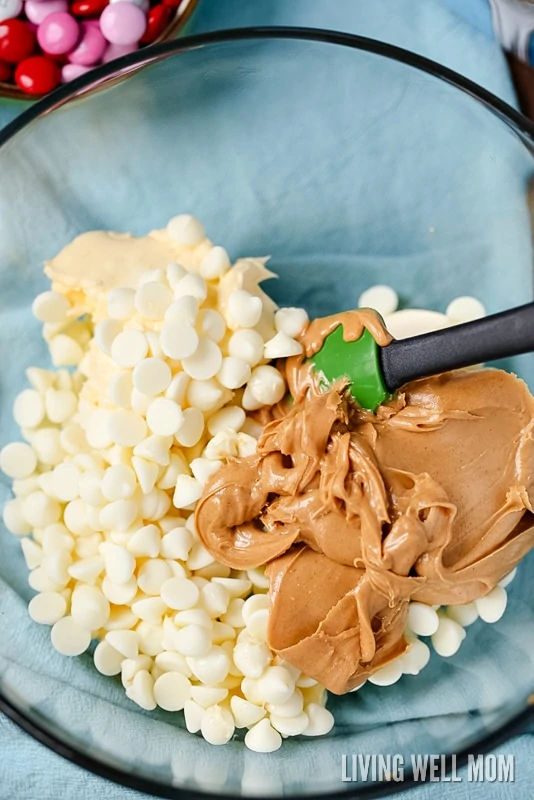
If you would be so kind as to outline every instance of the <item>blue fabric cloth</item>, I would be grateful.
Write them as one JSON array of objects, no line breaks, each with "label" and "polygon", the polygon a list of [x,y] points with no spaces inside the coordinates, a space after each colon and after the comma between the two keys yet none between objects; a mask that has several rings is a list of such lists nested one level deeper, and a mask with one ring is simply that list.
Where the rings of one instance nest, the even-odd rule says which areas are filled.
[{"label": "blue fabric cloth", "polygon": [[[188,31],[192,33],[213,29],[251,25],[299,25],[343,30],[382,39],[426,55],[460,72],[513,104],[514,97],[504,59],[490,31],[484,0],[472,0],[473,15],[467,15],[466,4],[447,0],[272,0],[268,3],[257,0],[202,0]],[[448,689],[433,684],[433,671],[421,675],[421,697],[430,697],[440,716],[427,720],[428,737],[439,742],[440,730],[454,723],[455,714],[491,706],[510,689],[508,673],[516,675],[515,661],[524,663],[524,683],[528,686],[534,665],[534,643],[527,638],[520,652],[502,646],[515,631],[514,642],[523,630],[533,630],[532,589],[529,596],[528,564],[514,586],[512,609],[504,622],[483,635],[480,626],[473,631],[450,671],[445,687],[455,686],[455,694],[447,696]],[[51,800],[61,796],[66,800],[95,797],[101,800],[123,800],[141,796],[87,773],[41,747],[5,719],[0,719],[0,799],[31,800],[38,796]],[[369,727],[373,720],[405,719],[407,729],[412,721],[429,715],[429,707],[424,699],[405,706],[402,691],[394,704],[391,693],[387,703],[378,701],[380,691],[371,689],[357,705],[360,725]],[[534,768],[531,763],[532,739],[526,734],[503,746],[500,752],[516,754],[516,782],[512,785],[492,785],[492,797],[500,798],[529,796],[534,775]],[[24,664],[15,666],[27,693],[29,676],[37,672],[40,665],[52,664],[53,657],[45,630],[35,629],[33,648],[29,648]],[[487,785],[463,783],[453,784],[429,784],[405,795],[426,798],[430,791],[433,797],[486,798]],[[84,707],[76,693],[76,688],[91,691],[91,671],[66,671],[63,702],[66,721],[71,713],[83,714]],[[517,246],[509,260],[525,273],[530,267],[529,233],[526,218],[523,230],[516,232]],[[217,759],[224,761],[222,750],[198,744],[198,775],[204,770],[208,776]],[[500,655],[493,671],[477,674],[476,658],[482,647]],[[114,702],[128,710],[128,704],[110,684],[93,696],[93,704]],[[342,730],[353,726],[350,698],[339,710],[338,722]],[[38,702],[40,691],[46,691],[48,676],[44,667],[40,685],[35,684],[32,702]],[[0,124],[5,124],[16,112],[15,106],[0,106]],[[391,192],[403,190],[408,176],[398,175]],[[281,153],[278,169],[286,168],[295,154]],[[474,182],[484,180],[482,161],[471,178]],[[10,603],[16,601],[4,586],[5,618]],[[257,757],[250,760],[252,773],[262,769]],[[267,761],[265,780],[272,778],[272,761]],[[454,203],[444,203],[444,208],[454,215]],[[120,736],[120,726],[109,731],[109,736]],[[372,732],[368,733],[368,749],[373,753]],[[484,207],[479,207],[480,220],[484,220]],[[333,742],[332,751],[337,754],[340,747]],[[11,547],[19,546],[14,538]],[[0,651],[4,659],[10,654]]]}]

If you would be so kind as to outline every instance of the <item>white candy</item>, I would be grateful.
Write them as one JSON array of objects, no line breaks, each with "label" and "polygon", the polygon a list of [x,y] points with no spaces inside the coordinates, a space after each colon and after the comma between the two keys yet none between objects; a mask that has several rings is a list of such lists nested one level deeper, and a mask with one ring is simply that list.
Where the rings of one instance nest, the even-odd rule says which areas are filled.
[{"label": "white candy", "polygon": [[282,400],[286,392],[286,385],[283,376],[276,368],[269,365],[265,365],[257,367],[253,370],[247,387],[255,399],[260,403],[264,405],[272,405]]},{"label": "white candy", "polygon": [[142,442],[134,448],[134,456],[151,461],[162,466],[168,466],[170,462],[169,450],[172,444],[172,437],[168,436],[163,436],[153,435],[148,437]]},{"label": "white candy", "polygon": [[238,435],[231,429],[225,429],[213,437],[208,443],[205,450],[205,455],[208,459],[217,460],[223,458],[235,457],[238,453]]},{"label": "white candy", "polygon": [[170,368],[166,362],[159,358],[152,358],[144,359],[135,366],[133,373],[133,384],[138,391],[150,396],[154,396],[164,392],[170,384],[172,376]]},{"label": "white candy", "polygon": [[133,469],[125,465],[116,465],[108,468],[105,472],[102,483],[102,493],[106,500],[111,501],[122,499],[126,499],[132,496],[136,488],[137,484],[136,476]]},{"label": "white candy", "polygon": [[368,678],[369,682],[379,686],[388,686],[397,682],[401,677],[403,673],[402,664],[399,658],[398,658],[391,661],[375,671]]},{"label": "white candy", "polygon": [[485,596],[475,601],[476,607],[481,619],[488,623],[495,623],[503,616],[507,603],[507,594],[505,589],[498,585]]},{"label": "white candy", "polygon": [[388,331],[397,339],[402,339],[442,329],[450,326],[451,322],[448,317],[440,313],[428,310],[416,309],[405,309],[386,316],[384,320]]},{"label": "white candy", "polygon": [[193,356],[199,344],[199,338],[195,329],[192,324],[184,320],[172,320],[164,323],[160,336],[160,343],[164,354],[168,357],[177,360],[181,360]]},{"label": "white candy", "polygon": [[173,503],[176,508],[188,508],[194,504],[202,495],[202,486],[195,478],[185,475],[179,475],[177,479],[176,487],[173,498]]},{"label": "white candy", "polygon": [[153,489],[159,474],[159,468],[157,464],[146,460],[135,455],[132,459],[132,465],[140,485],[143,493],[148,493]]},{"label": "white candy", "polygon": [[204,337],[198,339],[198,346],[192,355],[182,359],[182,365],[185,372],[192,378],[200,380],[206,380],[215,376],[221,367],[222,359],[222,355],[220,349],[217,344],[208,338]]},{"label": "white candy", "polygon": [[163,600],[169,608],[177,610],[185,610],[195,606],[199,598],[199,590],[193,582],[185,578],[173,577],[165,582],[161,587],[161,596]]},{"label": "white candy", "polygon": [[288,308],[282,308],[276,311],[274,317],[274,323],[276,331],[280,332],[293,339],[301,333],[309,320],[307,312],[301,308],[290,307]]},{"label": "white candy", "polygon": [[304,708],[309,720],[308,726],[303,733],[307,736],[322,736],[329,732],[334,727],[334,718],[331,712],[327,709],[315,703],[310,703]]},{"label": "white candy", "polygon": [[148,426],[153,433],[160,436],[171,436],[177,433],[184,420],[184,416],[181,407],[173,401],[167,398],[157,398],[150,406],[147,412],[147,422]]},{"label": "white candy", "polygon": [[163,318],[166,311],[173,301],[173,293],[165,284],[155,281],[149,281],[141,285],[135,294],[134,303],[136,308],[143,317],[150,320],[159,320]]},{"label": "white candy", "polygon": [[50,421],[57,424],[65,422],[68,419],[75,413],[77,406],[77,398],[73,391],[57,390],[50,388],[45,391],[45,403],[46,415]]},{"label": "white candy", "polygon": [[191,678],[192,674],[185,657],[180,654],[173,652],[162,652],[156,656],[155,661],[156,665],[160,668],[162,672],[177,672]]},{"label": "white candy", "polygon": [[191,215],[185,214],[180,214],[170,219],[167,225],[167,234],[172,240],[181,245],[193,247],[201,243],[205,237],[205,232],[204,227],[200,221]]},{"label": "white candy", "polygon": [[205,709],[191,699],[185,702],[184,711],[184,716],[187,730],[191,733],[196,733],[200,731],[203,717],[205,713]]},{"label": "white candy", "polygon": [[506,588],[514,579],[517,573],[517,568],[516,566],[513,570],[500,581],[499,580],[499,585],[504,588]]},{"label": "white candy", "polygon": [[224,402],[225,392],[214,378],[207,380],[190,380],[187,391],[187,402],[192,406],[196,407],[204,412],[208,412],[220,407]]},{"label": "white candy", "polygon": [[43,531],[42,542],[43,549],[45,553],[49,554],[58,550],[66,550],[71,551],[74,546],[74,540],[64,525],[60,523],[56,523],[45,527]]},{"label": "white candy", "polygon": [[146,560],[139,569],[138,574],[138,584],[140,589],[147,595],[159,595],[165,583],[172,578],[172,572],[170,567],[165,560],[158,558]]},{"label": "white candy", "polygon": [[66,616],[56,622],[51,629],[51,638],[52,644],[57,651],[66,656],[76,656],[81,654],[86,651],[90,644],[91,640],[91,632],[81,627],[73,620],[71,616]]},{"label": "white candy", "polygon": [[84,353],[79,343],[73,338],[64,334],[57,334],[49,344],[49,348],[52,361],[55,367],[64,366],[77,366],[83,358]]},{"label": "white candy", "polygon": [[109,617],[110,611],[110,607],[109,602],[99,589],[91,585],[78,584],[73,590],[71,598],[71,615],[74,621],[81,627],[90,631],[97,630],[103,626]]},{"label": "white candy", "polygon": [[78,423],[70,423],[61,429],[60,436],[60,445],[65,452],[76,457],[85,455],[86,454],[79,452],[87,449],[88,446],[84,431]]},{"label": "white candy", "polygon": [[237,451],[239,457],[246,457],[254,455],[257,451],[257,440],[253,437],[241,431],[237,436]]},{"label": "white candy", "polygon": [[200,273],[202,277],[208,280],[213,280],[222,276],[230,268],[230,260],[227,252],[222,246],[214,246],[203,259],[200,266]]},{"label": "white candy", "polygon": [[141,360],[147,356],[148,350],[148,340],[143,332],[136,330],[127,330],[118,334],[113,341],[111,347],[111,356],[113,360],[119,367],[128,368],[134,368]]},{"label": "white candy", "polygon": [[37,455],[39,461],[44,464],[51,465],[59,464],[63,460],[64,452],[61,446],[59,430],[55,428],[43,428],[35,432],[32,441],[32,445]]},{"label": "white candy", "polygon": [[45,414],[45,406],[44,401],[39,392],[33,389],[26,389],[17,396],[14,403],[13,412],[15,422],[22,428],[34,428],[40,424],[44,418]]},{"label": "white candy", "polygon": [[229,389],[236,389],[241,387],[249,380],[251,373],[251,367],[247,362],[234,356],[223,358],[221,366],[217,374],[217,377],[221,385]]},{"label": "white candy", "polygon": [[286,703],[279,705],[267,704],[267,709],[270,714],[275,714],[279,717],[284,717],[288,718],[297,716],[302,712],[304,703],[302,692],[296,689],[290,699]]},{"label": "white candy", "polygon": [[[174,618],[174,623],[177,628],[184,627],[188,625],[198,625],[205,628],[209,631],[212,631],[213,627],[213,622],[205,610],[200,608],[193,609],[189,609],[185,611],[181,611],[176,614]],[[194,578],[193,582],[198,579]]]},{"label": "white candy", "polygon": [[165,313],[164,321],[185,321],[194,326],[196,322],[198,313],[198,306],[199,302],[198,298],[192,295],[179,295],[169,307]]},{"label": "white candy", "polygon": [[430,658],[430,649],[426,644],[418,639],[410,641],[408,649],[397,661],[400,661],[403,674],[417,675],[427,664]]},{"label": "white candy", "polygon": [[458,650],[466,634],[462,626],[453,620],[444,616],[440,616],[439,628],[432,637],[432,644],[436,652],[443,657],[449,657],[455,654]]},{"label": "white candy", "polygon": [[64,502],[68,502],[73,500],[79,496],[79,483],[81,475],[80,469],[74,464],[70,462],[65,462],[56,466],[52,473],[52,484],[55,497]]},{"label": "white candy", "polygon": [[451,302],[446,309],[446,315],[454,324],[469,322],[486,316],[486,311],[484,305],[476,298],[468,296],[460,296]]},{"label": "white candy", "polygon": [[218,411],[212,415],[208,421],[207,425],[209,433],[213,436],[228,429],[239,431],[245,422],[246,416],[245,411],[239,406],[228,406]]},{"label": "white candy", "polygon": [[207,685],[216,685],[222,683],[226,678],[228,674],[230,663],[229,657],[222,647],[214,645],[205,656],[188,659],[188,663],[197,679]]},{"label": "white candy", "polygon": [[230,711],[217,705],[214,705],[207,709],[202,718],[200,730],[205,740],[214,745],[222,745],[227,743],[233,735],[235,727],[233,717]]},{"label": "white candy", "polygon": [[162,618],[166,610],[166,604],[158,597],[150,597],[134,602],[132,605],[132,610],[136,616],[145,621],[152,624],[157,625],[161,624]]},{"label": "white candy", "polygon": [[237,695],[233,695],[230,700],[230,704],[236,727],[239,728],[251,727],[265,716],[266,712],[263,707],[256,705]]},{"label": "white candy", "polygon": [[112,647],[124,657],[130,659],[135,659],[138,655],[138,648],[139,638],[137,632],[132,630],[115,630],[107,633],[105,639]]},{"label": "white candy", "polygon": [[130,500],[117,500],[106,505],[99,513],[99,521],[104,530],[114,530],[122,532],[127,531],[137,517],[138,511],[137,503]]},{"label": "white candy", "polygon": [[233,659],[236,666],[244,676],[252,678],[260,678],[269,663],[271,659],[271,653],[264,643],[258,642],[242,642],[236,645],[233,655]]},{"label": "white candy", "polygon": [[107,575],[112,582],[116,584],[125,584],[132,576],[136,566],[135,558],[123,547],[112,544],[106,544],[103,556]]},{"label": "white candy", "polygon": [[222,585],[214,582],[210,582],[201,588],[201,604],[208,612],[213,617],[219,617],[225,613],[228,607],[230,600],[230,595],[227,589]]},{"label": "white candy", "polygon": [[6,527],[10,532],[16,535],[21,536],[31,533],[32,527],[24,517],[22,503],[21,499],[16,498],[5,503],[3,510],[3,520]]},{"label": "white candy", "polygon": [[133,387],[130,398],[130,405],[136,413],[142,416],[146,416],[148,409],[153,401],[153,398],[139,391],[137,388]]},{"label": "white candy", "polygon": [[216,310],[208,308],[209,309],[203,309],[198,313],[197,325],[200,335],[207,337],[218,343],[223,339],[226,333],[226,323],[223,316]]},{"label": "white candy", "polygon": [[31,618],[36,622],[40,624],[53,625],[65,615],[67,608],[67,603],[64,597],[60,594],[56,592],[44,592],[33,597],[28,606],[28,611]]},{"label": "white candy", "polygon": [[127,696],[133,701],[147,711],[155,710],[157,704],[154,698],[154,681],[149,672],[145,670],[141,670],[135,676],[131,685],[126,691]]},{"label": "white candy", "polygon": [[270,721],[272,726],[280,733],[286,736],[294,736],[302,734],[305,732],[309,725],[309,720],[307,715],[304,711],[292,717],[283,716],[273,712],[270,715]]},{"label": "white candy", "polygon": [[169,671],[161,675],[156,681],[154,687],[154,694],[157,704],[166,711],[178,711],[183,709],[186,703],[190,699],[191,693],[191,684],[187,677],[178,672]]},{"label": "white candy", "polygon": [[264,357],[270,360],[295,356],[299,355],[303,352],[303,348],[301,344],[283,332],[278,332],[275,336],[265,343],[264,352]]},{"label": "white candy", "polygon": [[67,571],[70,576],[78,580],[88,584],[95,584],[98,578],[104,570],[104,562],[101,556],[96,555],[85,558],[81,558],[69,566]]},{"label": "white candy", "polygon": [[174,638],[176,649],[178,652],[185,656],[199,657],[207,654],[211,647],[211,638],[209,632],[205,627],[193,624],[191,624],[177,630]]},{"label": "white candy", "polygon": [[138,557],[146,557],[155,558],[160,554],[161,540],[161,535],[159,529],[154,524],[149,524],[138,529],[134,535],[129,540],[127,544],[127,549],[134,555]]},{"label": "white candy", "polygon": [[247,575],[251,582],[253,586],[259,589],[268,589],[270,585],[269,578],[265,574],[264,568],[259,567],[257,568],[247,570]]},{"label": "white candy", "polygon": [[163,650],[163,629],[161,625],[155,625],[142,621],[138,625],[136,630],[139,636],[139,648],[140,652],[147,655],[154,656]]},{"label": "white candy", "polygon": [[171,382],[165,391],[165,396],[182,406],[184,405],[187,390],[190,380],[189,376],[184,372],[180,372],[172,378]]},{"label": "white candy", "polygon": [[472,602],[467,604],[460,605],[448,606],[446,610],[447,616],[452,619],[464,628],[467,627],[473,623],[478,619],[479,615],[477,608],[476,603]]},{"label": "white candy", "polygon": [[[216,577],[212,580],[225,586],[231,597],[236,599],[241,598],[249,593],[251,589],[251,583],[249,580],[242,578],[228,578]],[[243,621],[240,625],[244,625]]]},{"label": "white candy", "polygon": [[233,328],[253,328],[260,320],[262,314],[263,308],[262,302],[260,298],[242,289],[239,289],[232,292],[228,298],[229,326]]},{"label": "white candy", "polygon": [[195,478],[200,484],[203,487],[210,477],[218,471],[223,465],[223,461],[212,460],[205,458],[199,458],[193,460],[190,465],[192,471]]},{"label": "white candy", "polygon": [[134,301],[135,295],[135,291],[130,288],[117,288],[108,292],[107,301],[108,314],[110,318],[118,320],[126,320],[133,316],[135,309]]},{"label": "white candy", "polygon": [[153,665],[152,659],[146,655],[142,654],[134,658],[128,658],[123,661],[121,667],[121,680],[125,689],[130,688],[135,677],[140,671],[144,670],[149,671]]},{"label": "white candy", "polygon": [[32,313],[41,323],[58,324],[63,322],[67,316],[70,309],[70,304],[67,298],[63,295],[53,291],[45,291],[37,296],[32,303]]},{"label": "white candy", "polygon": [[170,286],[173,287],[187,274],[187,270],[183,266],[176,262],[172,262],[167,265],[166,270],[166,274],[167,280]]},{"label": "white candy", "polygon": [[295,683],[290,673],[286,668],[279,666],[272,666],[266,668],[263,674],[258,680],[258,688],[265,702],[280,705],[288,701],[291,697],[295,688]]},{"label": "white candy", "polygon": [[188,296],[195,297],[200,305],[207,298],[207,288],[204,280],[200,275],[193,273],[188,273],[185,277],[181,279],[174,289],[174,297],[177,299],[181,297]]},{"label": "white candy", "polygon": [[238,330],[231,337],[228,344],[229,355],[240,358],[251,366],[255,366],[263,358],[264,346],[264,342],[261,336],[257,331],[251,330]]},{"label": "white candy", "polygon": [[189,467],[185,458],[181,453],[172,452],[170,456],[170,462],[168,467],[163,472],[158,480],[157,484],[160,489],[167,490],[175,487],[178,475],[185,474],[189,474]]},{"label": "white candy", "polygon": [[390,286],[380,284],[371,287],[362,293],[358,301],[358,308],[370,308],[375,310],[384,316],[394,313],[397,309],[399,300],[396,291]]},{"label": "white candy", "polygon": [[58,502],[41,491],[36,491],[24,498],[22,505],[22,512],[24,517],[32,527],[43,527],[58,521],[61,514],[61,508]]},{"label": "white candy", "polygon": [[109,446],[112,442],[108,427],[111,414],[107,411],[103,409],[97,409],[90,414],[85,429],[87,441],[91,447],[97,450],[103,449]]},{"label": "white candy", "polygon": [[27,567],[31,570],[40,566],[43,560],[43,549],[37,542],[29,538],[24,538],[21,542],[21,547]]},{"label": "white candy", "polygon": [[116,650],[106,641],[102,639],[95,649],[93,658],[96,669],[102,674],[106,676],[114,676],[120,674],[122,662],[124,661],[124,656]]},{"label": "white candy", "polygon": [[85,502],[93,506],[101,506],[106,502],[101,490],[102,481],[104,476],[104,470],[88,470],[79,478],[78,488],[80,496]]},{"label": "white candy", "polygon": [[98,347],[104,354],[111,355],[112,347],[115,340],[122,330],[122,325],[118,320],[110,319],[104,319],[95,326],[94,335],[95,340]]},{"label": "white candy", "polygon": [[161,538],[161,553],[165,558],[172,559],[178,559],[186,561],[193,542],[193,538],[190,532],[184,527],[177,527],[172,529]]},{"label": "white candy", "polygon": [[244,622],[247,625],[250,621],[252,617],[257,611],[262,610],[269,609],[270,605],[270,601],[268,595],[264,594],[255,594],[246,599],[242,610],[242,614]]},{"label": "white candy", "polygon": [[134,447],[142,441],[146,437],[147,429],[145,421],[142,416],[131,410],[121,408],[111,413],[108,422],[108,429],[111,440],[122,447]]},{"label": "white candy", "polygon": [[34,451],[30,445],[20,442],[16,442],[5,445],[0,452],[0,469],[9,477],[16,479],[26,478],[33,473],[37,465],[37,459]]},{"label": "white candy", "polygon": [[439,624],[439,617],[435,610],[430,606],[417,602],[411,602],[409,605],[407,623],[409,628],[416,634],[420,636],[431,636],[437,631]]},{"label": "white candy", "polygon": [[141,286],[146,283],[153,282],[165,282],[166,278],[166,273],[163,269],[159,268],[149,270],[145,270],[140,276],[138,280],[138,286]]},{"label": "white candy", "polygon": [[245,736],[245,745],[251,750],[261,753],[267,753],[276,751],[281,747],[282,741],[281,735],[272,727],[268,719],[261,719],[258,723],[251,727]]}]

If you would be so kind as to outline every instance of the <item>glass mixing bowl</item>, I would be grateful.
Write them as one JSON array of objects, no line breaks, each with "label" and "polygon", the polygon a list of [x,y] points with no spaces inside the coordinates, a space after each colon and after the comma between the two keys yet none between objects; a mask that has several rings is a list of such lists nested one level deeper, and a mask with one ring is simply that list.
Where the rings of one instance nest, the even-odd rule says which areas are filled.
[{"label": "glass mixing bowl", "polygon": [[[379,281],[397,287],[405,304],[441,310],[459,294],[475,294],[493,312],[533,298],[528,186],[532,170],[534,127],[511,107],[465,79],[423,58],[380,42],[328,32],[278,29],[215,33],[156,46],[97,69],[36,104],[0,133],[0,344],[3,366],[0,372],[0,443],[17,436],[11,418],[12,399],[25,383],[24,367],[48,361],[29,307],[33,296],[47,286],[40,266],[78,233],[95,228],[144,232],[187,210],[203,220],[211,239],[226,246],[233,256],[270,254],[279,279],[268,288],[280,303],[306,306],[312,316],[355,306],[361,290]],[[329,699],[337,724],[327,738],[286,740],[278,752],[264,756],[247,750],[239,740],[217,748],[185,732],[182,714],[145,713],[126,699],[118,682],[95,672],[90,654],[70,660],[53,652],[47,629],[29,622],[25,606],[31,595],[18,538],[0,530],[1,613],[0,660],[1,709],[41,742],[86,768],[127,785],[165,797],[246,796],[362,796],[389,791],[400,784],[342,781],[342,754],[458,754],[458,766],[470,753],[481,753],[521,729],[529,717],[528,698],[534,688],[534,595],[527,562],[511,587],[509,609],[497,626],[475,623],[454,660],[435,657],[418,677],[408,676],[392,687],[365,686],[360,692]],[[510,366],[534,385],[533,357],[525,356]],[[3,478],[0,501],[9,498],[9,486]],[[411,781],[408,762],[404,786]]]}]

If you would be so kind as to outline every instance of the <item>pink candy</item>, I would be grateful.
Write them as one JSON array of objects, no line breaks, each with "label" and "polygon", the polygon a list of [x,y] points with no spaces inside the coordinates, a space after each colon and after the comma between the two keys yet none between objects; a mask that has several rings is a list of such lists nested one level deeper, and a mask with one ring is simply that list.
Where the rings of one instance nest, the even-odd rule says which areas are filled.
[{"label": "pink candy", "polygon": [[37,40],[42,49],[47,53],[53,55],[59,55],[67,53],[73,49],[77,43],[80,33],[80,26],[73,16],[65,12],[56,12],[47,16],[39,26],[37,33]]},{"label": "pink candy", "polygon": [[107,43],[99,28],[86,22],[81,22],[81,38],[73,51],[68,54],[68,58],[72,65],[87,66],[94,65],[101,60],[107,47]]},{"label": "pink candy", "polygon": [[133,43],[128,45],[109,44],[102,58],[102,63],[107,63],[111,61],[135,51],[139,48],[137,43]]},{"label": "pink candy", "polygon": [[147,23],[146,16],[140,8],[133,3],[120,1],[107,6],[104,10],[100,18],[100,22],[101,30],[105,38],[112,44],[127,45],[137,43],[143,35],[146,29]]},{"label": "pink candy", "polygon": [[46,17],[55,12],[66,12],[68,8],[67,0],[46,0],[46,2],[41,2],[41,0],[26,0],[24,10],[29,21],[37,25],[40,25]]},{"label": "pink candy", "polygon": [[62,82],[65,83],[70,81],[90,71],[91,67],[89,66],[84,66],[76,64],[67,64],[62,67],[61,74]]}]

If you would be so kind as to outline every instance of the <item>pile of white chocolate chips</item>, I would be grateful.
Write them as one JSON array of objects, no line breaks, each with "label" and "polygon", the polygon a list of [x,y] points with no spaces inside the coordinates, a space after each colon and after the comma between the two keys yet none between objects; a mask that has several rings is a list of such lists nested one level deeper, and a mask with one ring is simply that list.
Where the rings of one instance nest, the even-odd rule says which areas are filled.
[{"label": "pile of white chocolate chips", "polygon": [[[128,698],[143,708],[184,712],[187,729],[214,744],[228,743],[236,729],[246,729],[245,746],[260,752],[275,751],[286,736],[326,734],[334,725],[323,687],[271,652],[265,641],[269,609],[268,581],[260,568],[240,573],[216,562],[199,541],[194,523],[194,508],[206,481],[230,457],[254,454],[261,427],[246,413],[280,401],[286,390],[284,377],[269,361],[301,353],[297,336],[309,319],[304,309],[279,309],[258,285],[273,274],[265,268],[265,259],[240,259],[232,267],[225,249],[211,245],[199,220],[179,214],[163,229],[141,238],[103,232],[82,234],[45,266],[53,287],[36,298],[32,307],[49,347],[54,369],[31,368],[26,371],[30,386],[15,399],[14,416],[25,441],[8,444],[0,452],[0,467],[13,481],[14,498],[3,507],[5,527],[20,537],[31,586],[37,593],[28,606],[33,621],[51,626],[51,644],[65,656],[79,656],[97,639],[93,662],[102,675],[120,676]],[[500,618],[507,603],[503,584],[474,604],[440,609],[412,602],[408,619],[409,650],[368,678],[377,685],[392,684],[404,674],[416,674],[427,664],[431,650],[418,636],[428,636],[441,656],[454,655],[465,635],[464,628],[480,617],[490,623]],[[390,330],[398,339],[483,315],[484,310],[474,298],[457,298],[444,315],[422,310],[397,311],[397,294],[388,287],[374,287],[363,294],[359,303],[381,311]]]}]

